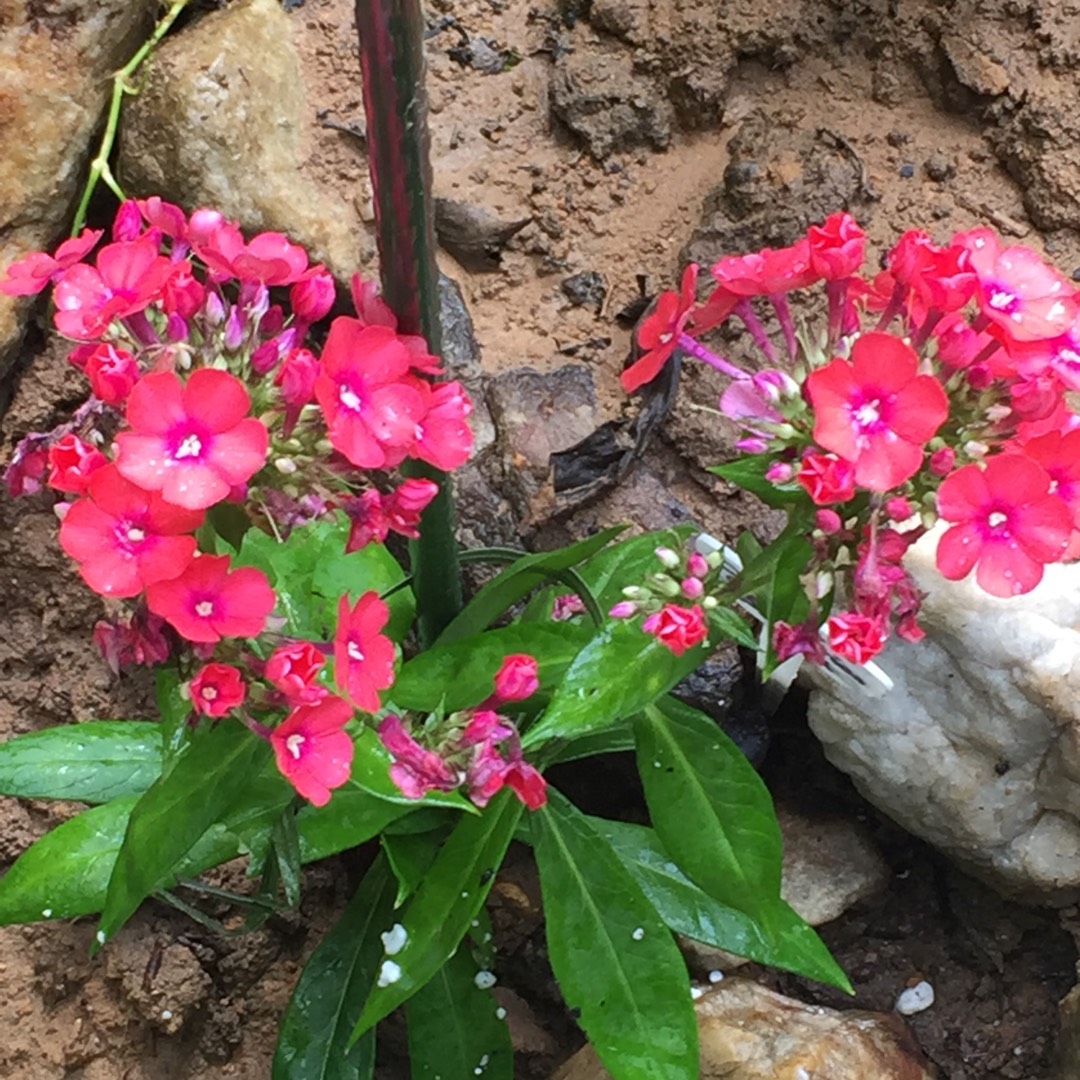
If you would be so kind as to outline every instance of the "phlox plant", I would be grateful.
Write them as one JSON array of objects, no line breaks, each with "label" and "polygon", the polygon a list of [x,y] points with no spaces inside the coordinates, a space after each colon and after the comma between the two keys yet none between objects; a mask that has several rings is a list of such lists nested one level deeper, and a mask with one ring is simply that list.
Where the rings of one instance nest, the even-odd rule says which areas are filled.
[{"label": "phlox plant", "polygon": [[[423,511],[472,450],[469,397],[417,335],[405,334],[373,284],[354,276],[345,315],[332,276],[281,233],[247,235],[219,213],[144,198],[121,203],[108,241],[95,229],[8,267],[0,291],[21,296],[52,289],[53,320],[90,395],[68,422],[22,439],[4,476],[9,494],[50,502],[59,521],[58,542],[108,609],[93,635],[114,672],[147,666],[156,673],[157,721],[96,720],[25,734],[0,746],[0,793],[89,804],[28,849],[0,880],[0,923],[99,916],[96,945],[105,946],[148,897],[166,901],[206,923],[203,896],[242,904],[249,929],[299,899],[303,864],[360,847],[367,873],[342,919],[312,955],[284,1018],[272,1074],[279,1080],[373,1075],[377,1023],[405,1004],[414,1076],[513,1076],[509,1032],[489,986],[498,969],[483,904],[512,840],[533,846],[539,872],[551,962],[567,1001],[615,1077],[697,1076],[697,1032],[687,973],[671,931],[847,988],[847,981],[813,931],[780,899],[780,836],[767,789],[715,721],[669,693],[725,637],[752,647],[757,639],[732,611],[720,554],[686,528],[622,539],[614,528],[552,553],[465,552],[461,558],[507,563],[426,645],[415,631],[416,598],[401,538],[423,542]],[[652,824],[631,824],[584,815],[548,781],[550,767],[613,749],[635,751]],[[241,856],[254,882],[242,896],[210,888],[199,875]]]},{"label": "phlox plant", "polygon": [[[765,550],[751,537],[743,538],[743,592],[759,592],[769,625],[769,664],[797,656],[822,663],[828,650],[861,665],[879,653],[892,634],[911,642],[923,638],[917,615],[924,595],[902,563],[909,546],[934,530],[937,568],[946,580],[974,579],[991,596],[1007,598],[1027,593],[1041,581],[1047,564],[1076,560],[1080,553],[1080,294],[1063,274],[1028,246],[1006,246],[989,227],[958,232],[940,246],[921,230],[907,230],[884,258],[884,270],[864,274],[865,235],[850,214],[836,213],[789,247],[724,257],[711,267],[712,289],[698,302],[699,266],[688,266],[678,291],[666,291],[637,332],[643,354],[621,377],[630,392],[656,377],[677,351],[713,367],[730,380],[719,401],[719,412],[742,427],[741,458],[712,470],[787,512],[788,528]],[[746,371],[703,344],[701,338],[725,323],[739,323],[761,356],[757,370]],[[793,294],[810,314],[801,326],[793,315]],[[616,614],[632,618],[641,605],[628,601]]]}]

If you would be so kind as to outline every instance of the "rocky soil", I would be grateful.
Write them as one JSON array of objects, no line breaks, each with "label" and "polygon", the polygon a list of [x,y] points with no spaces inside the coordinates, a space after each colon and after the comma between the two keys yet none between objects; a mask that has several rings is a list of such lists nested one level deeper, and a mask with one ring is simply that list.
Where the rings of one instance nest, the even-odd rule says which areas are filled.
[{"label": "rocky soil", "polygon": [[[617,381],[641,299],[670,284],[684,260],[783,241],[841,205],[857,214],[879,249],[912,224],[939,234],[989,221],[1009,238],[1042,247],[1080,277],[1080,119],[1077,112],[1080,9],[1070,0],[776,0],[432,0],[428,7],[431,122],[444,271],[458,282],[479,342],[482,456],[465,478],[461,502],[469,540],[550,544],[616,520],[656,527],[690,516],[721,536],[774,523],[702,468],[730,454],[730,435],[709,412],[719,387],[708,372],[688,371],[670,417],[659,431],[622,398]],[[188,206],[214,201],[252,227],[293,229],[340,273],[375,267],[358,78],[349,0],[234,0],[197,5],[168,48],[190,41],[196,61],[180,65],[163,48],[143,97],[131,102],[120,172],[136,194],[162,193]],[[149,905],[97,962],[87,960],[90,924],[0,929],[0,1075],[27,1080],[257,1080],[268,1075],[276,1022],[305,956],[345,902],[358,867],[341,860],[309,870],[303,909],[251,935],[223,940],[166,908]],[[758,746],[776,798],[812,819],[824,812],[862,824],[889,880],[822,930],[857,987],[856,1007],[888,1012],[907,983],[933,983],[937,1003],[909,1020],[917,1042],[944,1080],[1046,1080],[1054,1067],[1059,1000],[1075,981],[1077,915],[1010,905],[874,814],[823,760],[796,700],[775,719]],[[99,610],[56,548],[51,510],[0,498],[0,738],[70,720],[146,714],[146,685],[112,679],[87,638]],[[26,165],[35,130],[63,119],[48,101],[86,98],[85,81],[61,81],[73,66],[96,86],[117,61],[106,49],[87,57],[77,6],[0,0],[0,57],[15,58],[0,75],[0,253],[22,236],[41,246],[65,230],[55,208],[69,206],[92,127],[81,114],[50,140],[70,156],[50,173]],[[561,1006],[543,954],[541,914],[527,859],[514,859],[493,893],[502,995],[520,1053],[520,1076],[546,1078],[582,1040]],[[0,372],[5,371],[2,460],[22,433],[61,419],[83,393],[58,347],[42,347],[34,308],[0,306]],[[0,799],[0,865],[13,859],[68,811],[65,807]],[[576,781],[599,812],[623,812],[635,799],[623,762]],[[744,968],[770,987],[809,1003],[844,1008],[852,1003],[796,979]],[[252,16],[264,27],[258,50],[224,51],[227,34],[209,20]],[[204,106],[198,132],[167,129],[174,118],[180,71]],[[228,122],[267,125],[237,168]],[[381,1066],[387,1080],[408,1075],[391,1030]],[[1059,1078],[1080,1076],[1075,1057]],[[258,82],[273,63],[280,81]]]}]

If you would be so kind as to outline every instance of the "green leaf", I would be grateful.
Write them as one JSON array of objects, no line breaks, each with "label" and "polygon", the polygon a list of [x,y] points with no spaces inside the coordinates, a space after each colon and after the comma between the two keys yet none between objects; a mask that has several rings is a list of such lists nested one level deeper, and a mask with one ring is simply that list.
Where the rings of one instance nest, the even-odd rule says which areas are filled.
[{"label": "green leaf", "polygon": [[356,846],[379,834],[387,824],[410,812],[410,807],[397,801],[392,802],[362,787],[355,780],[351,780],[333,792],[330,801],[323,808],[305,804],[296,817],[300,859],[305,863],[321,859]]},{"label": "green leaf", "polygon": [[394,905],[394,881],[382,857],[373,864],[339,922],[328,933],[308,960],[282,1020],[272,1068],[272,1080],[363,1080],[373,1075],[376,1036],[373,1030],[350,1047],[349,1036],[360,1013],[365,994],[375,978],[384,952],[379,935],[392,925]]},{"label": "green leaf", "polygon": [[382,846],[398,884],[395,907],[400,907],[417,889],[428,872],[449,829],[440,829],[433,832],[400,834],[382,834],[380,838]]},{"label": "green leaf", "polygon": [[677,657],[653,636],[644,632],[638,622],[612,621],[579,652],[545,712],[523,738],[525,748],[537,746],[550,739],[579,737],[609,727],[617,721],[635,714],[668,691],[707,658],[711,648],[706,642]]},{"label": "green leaf", "polygon": [[800,502],[811,503],[805,489],[797,483],[778,485],[767,479],[765,475],[770,466],[776,462],[773,454],[743,455],[728,463],[710,467],[708,471],[723,478],[758,497],[761,501],[774,508],[786,509]]},{"label": "green leaf", "polygon": [[[280,543],[272,536],[254,528],[246,534],[237,560],[238,564],[257,566],[266,573],[277,594],[279,605],[291,634],[309,640],[329,640],[336,626],[339,597],[348,593],[353,601],[366,591],[388,592],[404,580],[404,571],[383,545],[373,544],[346,556],[345,549],[349,528],[347,517],[340,513],[293,530],[285,541]],[[399,641],[409,629],[415,609],[412,594],[409,589],[398,589],[387,601],[392,613],[387,633]]]},{"label": "green leaf", "polygon": [[591,757],[599,754],[632,751],[636,747],[632,727],[626,724],[619,724],[609,728],[591,733],[571,740],[560,748],[552,763],[562,763]]},{"label": "green leaf", "polygon": [[424,651],[403,665],[391,691],[394,703],[398,707],[426,712],[434,711],[441,705],[450,712],[480,703],[493,692],[495,676],[505,656],[516,653],[528,653],[538,661],[541,687],[551,687],[559,682],[573,659],[594,633],[592,626],[525,623],[492,630]]},{"label": "green leaf", "polygon": [[780,898],[782,839],[768,790],[749,762],[713,720],[697,710],[670,697],[657,706],[646,707],[635,723],[638,765],[654,829],[683,872],[711,896],[754,917],[761,906]]},{"label": "green leaf", "polygon": [[75,800],[95,804],[145,791],[160,774],[162,766],[161,731],[157,723],[128,721],[94,721],[57,727],[19,736],[0,744],[0,794],[30,798]]},{"label": "green leaf", "polygon": [[286,906],[296,907],[300,901],[301,883],[301,847],[295,811],[290,807],[278,816],[272,828],[271,843],[278,878],[284,891]]},{"label": "green leaf", "polygon": [[468,949],[462,946],[408,1002],[407,1009],[409,1056],[412,1080],[434,1080],[480,1076],[487,1080],[513,1080],[513,1053],[507,1023],[496,1015],[497,1003],[488,989],[479,989],[475,982],[477,967]]},{"label": "green leaf", "polygon": [[758,649],[758,639],[748,626],[746,620],[735,611],[727,607],[719,606],[708,613],[708,617],[711,639],[727,639],[751,649]]},{"label": "green leaf", "polygon": [[667,927],[602,835],[559,793],[549,789],[549,802],[531,818],[541,884],[551,964],[567,1004],[580,1010],[580,1023],[614,1080],[698,1080],[697,1028],[685,965]]},{"label": "green leaf", "polygon": [[480,633],[504,612],[550,578],[552,572],[573,567],[592,556],[623,530],[626,526],[615,526],[577,543],[553,552],[524,555],[502,571],[482,588],[444,630],[438,639],[437,644],[446,644]]},{"label": "green leaf", "polygon": [[682,935],[748,959],[806,976],[851,992],[850,983],[817,934],[782,899],[762,905],[759,911],[761,922],[708,896],[680,871],[652,828],[591,817],[590,824],[604,836],[670,929]]},{"label": "green leaf", "polygon": [[79,814],[53,829],[24,852],[0,880],[0,926],[52,918],[68,918],[90,914],[101,909],[109,875],[126,828],[129,816],[139,797],[134,795],[117,799]]},{"label": "green leaf", "polygon": [[258,761],[269,754],[269,747],[240,724],[225,722],[198,732],[168,774],[158,780],[136,803],[111,877],[97,937],[99,943],[110,937],[124,924],[148,895],[174,882],[175,869],[213,825],[223,819],[232,807],[242,800],[246,777],[259,769]]},{"label": "green leaf", "polygon": [[163,753],[163,770],[168,767],[182,747],[187,743],[191,730],[188,721],[192,714],[191,703],[183,694],[180,673],[175,666],[163,665],[156,670],[155,687],[156,701],[160,718],[160,743]]},{"label": "green leaf", "polygon": [[373,988],[352,1035],[359,1036],[417,992],[455,952],[484,902],[513,835],[524,806],[506,790],[496,797],[481,815],[462,818],[448,838],[400,920],[408,935],[405,946],[393,957],[397,978]]}]

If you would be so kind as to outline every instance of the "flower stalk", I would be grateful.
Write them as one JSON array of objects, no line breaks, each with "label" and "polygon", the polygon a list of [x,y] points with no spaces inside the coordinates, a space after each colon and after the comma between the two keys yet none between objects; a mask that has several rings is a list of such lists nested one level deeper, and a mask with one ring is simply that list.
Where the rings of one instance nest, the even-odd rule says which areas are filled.
[{"label": "flower stalk", "polygon": [[[423,47],[424,24],[419,0],[358,0],[356,7],[370,168],[384,299],[398,316],[400,333],[422,335],[435,356],[441,352],[438,270],[436,260]],[[405,474],[430,479],[439,485],[439,495],[429,504],[421,520],[420,538],[409,543],[421,643],[428,646],[461,608],[462,598],[454,526],[454,505],[446,473],[416,462]]]}]

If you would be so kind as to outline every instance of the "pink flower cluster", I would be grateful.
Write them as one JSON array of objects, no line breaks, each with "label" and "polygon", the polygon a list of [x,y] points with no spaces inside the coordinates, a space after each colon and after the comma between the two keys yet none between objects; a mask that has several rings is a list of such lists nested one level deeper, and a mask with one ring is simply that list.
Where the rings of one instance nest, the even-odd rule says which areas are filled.
[{"label": "pink flower cluster", "polygon": [[[422,513],[439,490],[431,480],[408,479],[395,488],[384,473],[410,457],[447,471],[462,465],[472,451],[471,402],[460,383],[435,381],[443,371],[421,337],[398,334],[396,320],[371,283],[354,276],[351,292],[357,315],[333,318],[321,350],[309,338],[309,328],[330,315],[338,294],[333,277],[283,234],[267,232],[246,239],[237,225],[211,209],[192,213],[154,198],[124,202],[116,215],[109,244],[93,229],[60,245],[54,255],[33,252],[6,269],[0,293],[30,296],[52,285],[57,331],[74,342],[69,359],[87,381],[90,398],[69,422],[23,439],[4,475],[11,495],[59,491],[60,543],[90,587],[104,597],[128,602],[128,615],[100,623],[94,635],[114,670],[130,663],[159,663],[171,654],[204,662],[185,686],[194,713],[214,718],[233,714],[272,742],[280,768],[302,795],[320,806],[348,778],[353,744],[343,728],[356,712],[374,714],[394,677],[395,646],[382,632],[390,613],[376,593],[341,599],[335,641],[276,643],[275,593],[262,569],[238,566],[215,546],[214,515],[222,507],[279,536],[318,515],[341,509],[353,519],[348,550],[385,541],[391,532],[416,538]],[[318,679],[332,651],[337,696]]]},{"label": "pink flower cluster", "polygon": [[546,783],[540,773],[524,759],[517,729],[512,720],[497,711],[504,706],[528,699],[539,687],[537,660],[525,653],[506,656],[494,679],[494,693],[480,705],[440,720],[433,717],[426,730],[420,731],[421,741],[411,733],[402,718],[389,714],[379,726],[379,737],[394,759],[390,775],[402,793],[411,798],[421,798],[430,791],[450,791],[463,788],[471,801],[482,809],[504,786],[510,788],[526,806],[534,810],[546,804]]},{"label": "pink flower cluster", "polygon": [[[956,233],[941,245],[919,230],[908,230],[887,254],[882,272],[862,277],[866,237],[850,215],[838,212],[789,247],[723,258],[710,269],[716,285],[700,304],[697,299],[697,266],[688,267],[679,292],[666,292],[637,331],[642,354],[622,375],[628,392],[655,377],[677,349],[730,377],[719,408],[745,429],[738,449],[758,457],[761,477],[782,492],[805,494],[789,511],[808,521],[814,555],[798,572],[808,582],[809,615],[801,625],[773,627],[778,656],[800,653],[820,660],[824,639],[842,656],[863,663],[878,652],[892,632],[917,641],[920,593],[902,564],[906,549],[938,521],[943,522],[936,555],[939,572],[953,581],[973,573],[981,589],[1003,598],[1027,592],[1040,582],[1046,565],[1080,556],[1080,422],[1069,397],[1080,389],[1080,291],[1037,252],[1025,246],[1005,246],[990,228]],[[739,319],[762,356],[764,368],[748,372],[702,345],[701,335],[728,319]],[[797,333],[788,296],[823,283],[828,317],[820,332]],[[766,328],[766,311],[775,322],[782,348]]]}]

